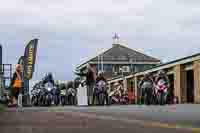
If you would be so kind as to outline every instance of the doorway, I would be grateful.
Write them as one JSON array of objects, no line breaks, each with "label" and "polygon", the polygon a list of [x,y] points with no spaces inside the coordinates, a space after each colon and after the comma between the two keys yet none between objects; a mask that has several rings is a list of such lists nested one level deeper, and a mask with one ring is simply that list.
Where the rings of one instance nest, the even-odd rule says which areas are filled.
[{"label": "doorway", "polygon": [[175,92],[174,85],[174,74],[169,74],[168,77],[170,85],[169,91],[168,100],[169,104],[172,103],[173,103],[174,97],[174,90]]},{"label": "doorway", "polygon": [[186,86],[187,90],[187,103],[194,103],[194,71],[192,70],[188,70],[186,74],[187,76],[186,75],[187,79],[187,86],[186,84],[187,88]]}]

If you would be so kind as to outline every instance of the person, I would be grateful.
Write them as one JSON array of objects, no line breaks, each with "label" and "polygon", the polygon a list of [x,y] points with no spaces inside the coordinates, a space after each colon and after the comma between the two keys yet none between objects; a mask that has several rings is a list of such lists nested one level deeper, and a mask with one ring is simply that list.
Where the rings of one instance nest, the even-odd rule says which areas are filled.
[{"label": "person", "polygon": [[76,79],[75,77],[74,84],[74,88],[76,88],[76,90],[79,86],[81,82],[81,80],[78,76]]},{"label": "person", "polygon": [[145,74],[143,79],[141,80],[139,84],[139,88],[147,88],[145,86],[147,85],[144,83],[148,82],[152,83],[153,86],[153,79],[152,79],[150,74],[148,73],[146,74]]},{"label": "person", "polygon": [[[103,75],[103,72],[100,71],[99,70],[98,75],[96,79],[96,83],[97,85],[100,81],[104,81],[107,85],[107,80],[106,79]],[[103,93],[105,94],[105,98],[104,101],[105,99],[108,106],[108,94],[106,86],[105,87],[103,91]],[[97,99],[98,97],[96,92],[95,91],[97,90],[94,90],[93,95],[93,99],[92,104],[94,104],[95,98],[97,95]],[[98,99],[98,100],[99,100],[100,99]]]},{"label": "person", "polygon": [[76,72],[74,73],[80,76],[86,76],[86,82],[87,90],[88,104],[89,106],[92,105],[93,94],[94,88],[96,81],[96,73],[94,69],[91,65],[92,64],[88,64],[87,67],[87,72],[85,73],[78,73]]},{"label": "person", "polygon": [[11,83],[10,87],[11,85],[12,97],[12,103],[9,103],[10,106],[10,104],[17,105],[17,101],[19,93],[21,93],[22,89],[22,76],[21,67],[18,63],[16,66],[16,70],[13,75],[11,82]]},{"label": "person", "polygon": [[170,87],[170,83],[168,77],[164,71],[162,70],[160,70],[160,72],[159,70],[155,79],[155,83],[157,84],[161,79],[164,80],[168,88]]},{"label": "person", "polygon": [[[154,82],[150,73],[146,73],[144,76],[144,78],[140,81],[139,86],[140,89],[141,87],[141,95],[142,97],[141,96],[140,100],[143,100],[141,99],[146,100],[144,99],[143,98],[144,95],[147,94],[151,94],[147,92],[152,92],[152,96],[153,94],[153,88]],[[151,99],[146,99],[148,101],[147,105],[148,103],[149,105],[149,100]]]},{"label": "person", "polygon": [[50,72],[46,74],[45,75],[42,81],[43,81],[43,84],[45,84],[49,82],[52,83],[53,87],[55,84],[54,79],[52,73]]}]

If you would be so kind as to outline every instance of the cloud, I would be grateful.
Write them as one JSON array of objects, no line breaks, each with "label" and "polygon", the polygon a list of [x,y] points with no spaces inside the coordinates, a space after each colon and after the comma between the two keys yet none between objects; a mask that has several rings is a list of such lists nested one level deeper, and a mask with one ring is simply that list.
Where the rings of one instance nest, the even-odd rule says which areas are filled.
[{"label": "cloud", "polygon": [[109,49],[112,45],[112,36],[115,32],[119,32],[122,41],[128,44],[129,47],[137,50],[168,61],[198,52],[199,52],[199,31],[200,10],[198,6],[199,2],[195,0],[166,0],[168,1],[160,0],[103,0],[99,1],[89,0],[61,0],[57,1],[53,0],[6,0],[1,3],[0,8],[0,38],[4,48],[4,62],[9,63],[16,63],[19,56],[23,55],[25,45],[33,38],[39,38],[39,43],[37,59],[36,72],[34,75],[34,79],[40,79],[46,71],[55,71],[56,78],[61,79],[71,79],[73,76],[73,71],[76,65],[97,54],[99,48]]}]

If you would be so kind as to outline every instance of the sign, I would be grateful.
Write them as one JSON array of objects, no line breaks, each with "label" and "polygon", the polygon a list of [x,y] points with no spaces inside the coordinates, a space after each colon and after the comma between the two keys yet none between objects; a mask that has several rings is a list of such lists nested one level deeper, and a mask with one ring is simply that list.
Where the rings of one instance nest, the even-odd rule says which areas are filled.
[{"label": "sign", "polygon": [[28,44],[25,49],[24,58],[24,78],[28,80],[30,80],[32,77],[34,71],[34,67],[36,58],[36,53],[37,49],[38,39],[34,39],[32,40],[28,43]]}]

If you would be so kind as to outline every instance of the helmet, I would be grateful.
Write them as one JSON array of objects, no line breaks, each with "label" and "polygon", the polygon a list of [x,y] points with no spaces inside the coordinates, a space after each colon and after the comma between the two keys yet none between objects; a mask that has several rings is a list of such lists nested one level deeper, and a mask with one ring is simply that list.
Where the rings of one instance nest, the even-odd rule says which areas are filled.
[{"label": "helmet", "polygon": [[98,76],[100,76],[104,73],[101,71],[100,71],[98,72]]},{"label": "helmet", "polygon": [[49,76],[52,76],[52,73],[50,72],[49,71],[47,75]]},{"label": "helmet", "polygon": [[76,82],[80,82],[81,80],[80,76],[79,78],[78,76],[77,79],[76,77],[74,81]]},{"label": "helmet", "polygon": [[145,75],[144,73],[144,78],[149,78],[150,77],[150,73],[146,73]]},{"label": "helmet", "polygon": [[158,76],[162,76],[165,75],[165,71],[164,70],[160,70],[159,72],[158,70]]}]

